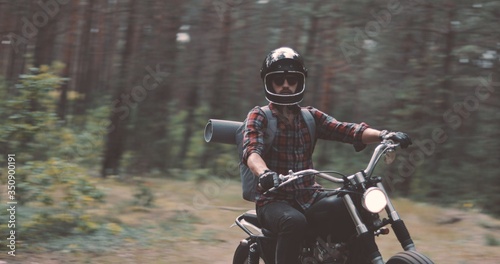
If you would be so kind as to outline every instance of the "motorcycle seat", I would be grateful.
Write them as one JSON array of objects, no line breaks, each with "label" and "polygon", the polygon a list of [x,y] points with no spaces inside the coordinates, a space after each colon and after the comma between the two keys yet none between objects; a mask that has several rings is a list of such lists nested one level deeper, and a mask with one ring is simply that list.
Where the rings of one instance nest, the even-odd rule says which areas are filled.
[{"label": "motorcycle seat", "polygon": [[249,210],[243,214],[243,219],[248,222],[260,228],[261,228],[261,224],[259,222],[256,214],[256,210]]},{"label": "motorcycle seat", "polygon": [[270,230],[267,229],[262,227],[262,226],[258,220],[256,213],[256,210],[250,210],[243,214],[242,218],[247,222],[261,229],[262,234],[267,237],[276,237],[276,234]]}]

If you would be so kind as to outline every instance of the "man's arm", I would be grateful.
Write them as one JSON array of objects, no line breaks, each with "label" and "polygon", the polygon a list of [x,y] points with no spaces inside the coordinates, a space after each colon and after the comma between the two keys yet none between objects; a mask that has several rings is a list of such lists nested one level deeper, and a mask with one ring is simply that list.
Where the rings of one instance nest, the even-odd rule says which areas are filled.
[{"label": "man's arm", "polygon": [[379,143],[380,141],[380,135],[381,131],[375,129],[369,128],[367,128],[364,132],[363,130],[362,139],[362,143],[365,144]]},{"label": "man's arm", "polygon": [[412,145],[412,142],[410,138],[406,133],[400,132],[388,132],[387,130],[381,131],[374,129],[368,128],[363,132],[362,137],[362,143],[365,144],[377,143],[381,141],[382,132],[383,133],[385,134],[383,136],[388,138],[396,142],[400,142],[401,148],[406,148],[410,145]]},{"label": "man's arm", "polygon": [[262,174],[266,170],[268,170],[268,168],[265,162],[262,158],[258,153],[253,152],[253,153],[250,154],[247,160],[247,165],[254,175],[258,176]]}]

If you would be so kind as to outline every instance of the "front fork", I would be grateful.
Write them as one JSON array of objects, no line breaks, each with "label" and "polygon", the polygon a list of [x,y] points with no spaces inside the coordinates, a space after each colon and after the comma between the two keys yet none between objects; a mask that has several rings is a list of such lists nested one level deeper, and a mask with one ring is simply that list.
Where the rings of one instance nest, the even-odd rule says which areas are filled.
[{"label": "front fork", "polygon": [[367,252],[369,258],[373,264],[385,264],[380,253],[378,247],[375,242],[374,235],[373,233],[370,233],[367,227],[363,222],[359,213],[352,199],[349,194],[344,194],[342,198],[352,219],[353,219],[360,242],[363,247],[364,251]]},{"label": "front fork", "polygon": [[[359,213],[352,199],[349,194],[344,194],[342,198],[346,206],[355,225],[358,236],[364,249],[372,263],[373,264],[384,264],[384,262],[374,238],[374,234],[370,232],[367,227],[363,222]],[[390,200],[388,199],[386,210],[392,224],[392,228],[402,247],[406,251],[415,250],[415,246],[403,221],[399,216]],[[385,192],[382,183],[378,183],[377,186]]]},{"label": "front fork", "polygon": [[[386,207],[386,211],[391,221],[391,226],[402,247],[406,251],[416,251],[414,243],[410,236],[409,232],[406,227],[403,221],[400,217],[395,208],[389,199],[387,199],[388,202]],[[387,194],[381,182],[379,182],[376,186],[383,190],[383,192]]]}]

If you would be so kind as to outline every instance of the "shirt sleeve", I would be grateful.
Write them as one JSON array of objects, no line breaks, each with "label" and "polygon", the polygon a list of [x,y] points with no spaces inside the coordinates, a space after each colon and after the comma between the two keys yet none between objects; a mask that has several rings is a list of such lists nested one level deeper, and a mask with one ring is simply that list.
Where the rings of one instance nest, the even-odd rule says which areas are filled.
[{"label": "shirt sleeve", "polygon": [[360,151],[364,149],[367,145],[362,143],[362,135],[365,130],[370,126],[363,122],[359,124],[353,123],[341,122],[319,110],[312,107],[308,107],[308,108],[315,118],[317,129],[316,137],[321,139],[339,141],[345,143],[349,143],[353,145],[356,151]]},{"label": "shirt sleeve", "polygon": [[258,107],[254,107],[248,114],[247,116],[243,139],[243,148],[242,163],[247,165],[247,160],[251,153],[256,153],[262,156],[264,151],[264,133],[267,125],[267,121],[264,112]]}]

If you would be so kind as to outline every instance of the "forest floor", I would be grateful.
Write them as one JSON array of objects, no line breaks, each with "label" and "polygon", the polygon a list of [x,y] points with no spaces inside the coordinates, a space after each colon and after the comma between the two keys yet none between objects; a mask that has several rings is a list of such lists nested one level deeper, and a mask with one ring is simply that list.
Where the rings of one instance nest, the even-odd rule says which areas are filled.
[{"label": "forest floor", "polygon": [[[100,188],[107,193],[106,202],[99,208],[93,209],[94,213],[114,224],[115,236],[109,237],[96,235],[84,237],[71,237],[35,245],[24,244],[20,241],[15,257],[9,256],[1,249],[0,264],[11,263],[41,263],[45,264],[76,263],[198,263],[224,264],[231,263],[233,253],[239,241],[246,236],[238,227],[230,228],[239,214],[253,208],[253,204],[240,199],[240,186],[238,182],[213,179],[197,182],[151,178],[143,180],[143,186],[154,195],[153,206],[149,207],[133,205],[134,195],[138,191],[137,182],[131,180],[123,182],[112,179],[98,181]],[[479,264],[496,263],[500,260],[500,221],[471,209],[465,210],[442,208],[437,206],[415,202],[405,199],[394,199],[395,205],[406,224],[419,250],[437,263]],[[391,234],[377,238],[378,245],[386,261],[392,255],[400,251],[399,244],[391,231]]]}]

